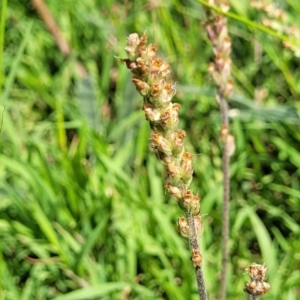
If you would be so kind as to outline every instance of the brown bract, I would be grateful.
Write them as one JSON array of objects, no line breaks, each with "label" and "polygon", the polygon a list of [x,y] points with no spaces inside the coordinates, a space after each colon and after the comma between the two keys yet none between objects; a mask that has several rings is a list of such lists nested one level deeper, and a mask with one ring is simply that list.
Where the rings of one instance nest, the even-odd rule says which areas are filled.
[{"label": "brown bract", "polygon": [[251,279],[245,286],[245,292],[255,296],[259,296],[268,292],[270,288],[270,284],[266,282],[265,283],[267,269],[264,264],[262,265],[256,263],[252,263],[249,268],[246,269],[246,273],[248,273]]}]

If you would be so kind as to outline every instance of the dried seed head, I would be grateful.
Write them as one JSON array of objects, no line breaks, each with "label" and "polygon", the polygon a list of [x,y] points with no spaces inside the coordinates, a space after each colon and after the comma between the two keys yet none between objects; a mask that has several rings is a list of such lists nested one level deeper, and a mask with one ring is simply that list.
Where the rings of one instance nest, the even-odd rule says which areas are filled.
[{"label": "dried seed head", "polygon": [[160,112],[159,110],[154,108],[151,104],[146,104],[144,103],[142,107],[143,110],[145,114],[147,120],[151,121],[152,122],[158,122],[160,119]]},{"label": "dried seed head", "polygon": [[186,238],[189,238],[191,235],[190,229],[187,221],[184,217],[179,217],[178,220],[178,225],[179,231],[182,236]]},{"label": "dried seed head", "polygon": [[137,65],[135,61],[133,60],[128,59],[124,59],[117,57],[116,57],[120,62],[125,63],[128,69],[132,71],[137,68]]},{"label": "dried seed head", "polygon": [[202,265],[202,256],[199,251],[198,249],[192,249],[192,255],[191,259],[193,263],[194,267],[201,267]]},{"label": "dried seed head", "polygon": [[169,182],[165,187],[167,190],[171,195],[172,196],[177,199],[181,199],[182,198],[182,194],[180,189],[178,187],[172,186]]},{"label": "dried seed head", "polygon": [[201,236],[203,233],[204,229],[202,221],[202,217],[201,215],[198,215],[194,216],[194,218],[195,228],[198,236]]},{"label": "dried seed head", "polygon": [[129,58],[131,59],[135,59],[137,56],[137,49],[140,42],[140,41],[139,37],[137,33],[133,33],[132,35],[131,33],[127,39],[127,47],[126,45],[125,49]]},{"label": "dried seed head", "polygon": [[262,285],[263,285],[262,290],[262,294],[264,294],[268,292],[270,290],[271,286],[269,283],[265,282],[263,282]]},{"label": "dried seed head", "polygon": [[224,143],[227,139],[227,135],[228,137],[229,131],[228,126],[223,124],[221,129],[220,132],[220,138]]},{"label": "dried seed head", "polygon": [[150,88],[149,84],[148,84],[144,81],[143,81],[140,79],[136,77],[134,77],[133,76],[132,81],[135,85],[137,90],[142,96],[146,96],[149,92]]},{"label": "dried seed head", "polygon": [[179,203],[180,207],[185,211],[191,212],[193,216],[197,216],[199,214],[200,208],[200,199],[198,195],[199,194],[194,195],[191,190],[186,190],[182,195],[182,199],[180,199],[178,203]]},{"label": "dried seed head", "polygon": [[172,162],[173,161],[173,157],[165,155],[166,154],[162,154],[161,156],[160,154],[160,159],[162,160],[165,165],[166,165]]},{"label": "dried seed head", "polygon": [[246,269],[246,273],[248,273],[252,280],[264,281],[266,279],[266,275],[267,269],[264,264],[262,265],[254,263],[252,263],[249,268]]},{"label": "dried seed head", "polygon": [[180,169],[176,163],[172,160],[172,161],[166,164],[167,170],[169,174],[173,179],[177,180],[181,179],[181,176]]},{"label": "dried seed head", "polygon": [[185,131],[181,129],[177,129],[177,130],[173,132],[172,140],[173,150],[173,154],[179,156],[182,152],[184,149],[183,144],[183,140],[186,135],[186,133]]},{"label": "dried seed head", "polygon": [[161,99],[161,103],[162,105],[166,105],[171,101],[174,96],[176,92],[175,85],[173,82],[170,82],[166,83],[162,90]]},{"label": "dried seed head", "polygon": [[233,78],[230,78],[228,79],[223,92],[224,93],[224,97],[229,98],[231,95],[233,91],[233,88],[234,82]]},{"label": "dried seed head", "polygon": [[255,281],[251,281],[251,282],[246,283],[245,290],[247,293],[251,294],[255,294],[256,292],[256,283]]},{"label": "dried seed head", "polygon": [[171,130],[175,128],[177,128],[179,122],[178,111],[173,109],[173,107],[174,106],[170,105],[162,112],[161,117],[161,124],[164,130]]},{"label": "dried seed head", "polygon": [[192,179],[193,172],[192,159],[192,154],[188,152],[184,152],[182,156],[181,167],[181,179],[185,184],[189,185]]},{"label": "dried seed head", "polygon": [[253,281],[246,283],[245,290],[244,288],[245,292],[246,292],[252,295],[256,295],[258,296],[264,294],[268,292],[271,286],[268,283],[259,281]]},{"label": "dried seed head", "polygon": [[252,263],[249,268],[246,269],[246,272],[250,275],[251,279],[250,282],[246,283],[244,291],[252,295],[260,296],[260,295],[264,294],[269,291],[271,285],[264,281],[266,278],[266,273],[267,269],[264,264],[262,265],[254,263]]},{"label": "dried seed head", "polygon": [[166,80],[161,80],[160,82],[156,83],[152,83],[150,93],[150,100],[154,105],[157,101],[157,98],[158,100],[161,93],[162,87],[164,85],[165,81]]},{"label": "dried seed head", "polygon": [[151,73],[158,74],[163,78],[170,74],[170,68],[169,64],[160,58],[153,58],[151,61],[150,70],[151,68]]},{"label": "dried seed head", "polygon": [[[165,164],[168,174],[174,181],[178,183],[178,188],[170,183],[166,184],[165,188],[171,195],[177,199],[180,206],[186,211],[190,211],[195,218],[195,228],[199,236],[202,232],[202,220],[199,215],[200,203],[199,195],[195,195],[190,191],[186,190],[192,179],[193,170],[192,163],[192,155],[184,150],[183,140],[186,135],[185,131],[178,129],[180,104],[170,102],[176,93],[176,85],[173,81],[169,79],[170,67],[168,63],[156,56],[157,46],[153,44],[147,45],[147,37],[145,33],[140,37],[136,34],[130,35],[127,40],[127,45],[126,49],[129,59],[122,60],[133,73],[133,82],[139,92],[144,98],[143,110],[152,130],[150,147]],[[190,229],[187,221],[182,216],[178,222],[181,234],[186,237],[190,237]],[[192,259],[196,267],[200,266],[202,259],[200,253],[194,253]],[[211,32],[214,36],[217,29],[214,24],[210,23]],[[219,63],[225,64],[226,60],[222,57]]]},{"label": "dried seed head", "polygon": [[179,112],[181,105],[178,103],[172,103],[173,110],[177,110],[175,111]]},{"label": "dried seed head", "polygon": [[149,73],[149,68],[145,61],[141,58],[139,56],[136,60],[137,68],[131,71],[133,72],[133,73],[142,78],[145,79],[148,77]]},{"label": "dried seed head", "polygon": [[208,37],[213,44],[215,44],[217,41],[217,36],[215,30],[214,30],[212,21],[209,20],[203,23],[203,24],[206,29]]},{"label": "dried seed head", "polygon": [[215,81],[216,85],[219,85],[221,81],[221,77],[219,71],[217,71],[215,63],[211,62],[212,63],[209,63],[208,67],[208,71],[210,72],[212,76],[214,81]]},{"label": "dried seed head", "polygon": [[190,209],[192,214],[194,215],[192,216],[197,216],[199,214],[200,210],[200,198],[198,194],[194,195],[193,194],[193,198],[192,200]]},{"label": "dried seed head", "polygon": [[213,22],[214,29],[218,37],[218,41],[223,40],[221,39],[225,36],[227,36],[227,29],[225,23],[226,25],[226,17],[221,15],[216,15]]},{"label": "dried seed head", "polygon": [[151,58],[155,57],[157,50],[157,46],[154,44],[150,44],[147,49],[147,55],[150,59]]},{"label": "dried seed head", "polygon": [[228,133],[226,144],[227,142],[227,147],[228,155],[231,156],[234,154],[236,146],[235,145],[235,139],[233,135],[229,134]]},{"label": "dried seed head", "polygon": [[193,194],[191,190],[187,190],[183,193],[182,197],[183,196],[181,200],[178,202],[181,208],[185,211],[190,211],[191,203],[193,198]]},{"label": "dried seed head", "polygon": [[147,44],[147,40],[148,38],[145,32],[144,32],[140,39],[140,41],[137,48],[138,54],[140,56],[144,56],[145,52],[146,54]]},{"label": "dried seed head", "polygon": [[155,148],[159,150],[163,153],[169,156],[173,155],[172,154],[172,151],[170,142],[165,138],[163,137],[162,133],[161,133],[158,131],[154,132],[154,130],[151,135],[152,145]]}]

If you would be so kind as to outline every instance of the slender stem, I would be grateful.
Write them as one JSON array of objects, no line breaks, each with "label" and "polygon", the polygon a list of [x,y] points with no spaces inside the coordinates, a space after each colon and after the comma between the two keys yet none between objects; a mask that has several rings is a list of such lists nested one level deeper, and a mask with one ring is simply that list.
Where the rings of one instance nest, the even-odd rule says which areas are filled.
[{"label": "slender stem", "polygon": [[5,27],[6,18],[6,14],[7,0],[3,0],[2,3],[1,8],[1,12],[0,31],[0,105],[1,103],[2,95],[2,91],[4,80],[3,62],[4,50],[3,52],[4,46]]},{"label": "slender stem", "polygon": [[[189,239],[190,249],[191,247],[192,252],[198,251],[200,254],[200,248],[196,231],[195,226],[194,219],[193,215],[189,212],[186,212],[186,218],[188,222],[190,230],[191,236]],[[207,300],[207,294],[204,279],[203,271],[201,266],[199,267],[195,267],[196,277],[196,278],[200,300]]]},{"label": "slender stem", "polygon": [[221,111],[221,115],[222,127],[228,127],[229,122],[228,111],[228,104],[226,100],[222,94],[223,93],[219,90],[218,89],[218,93],[220,96],[220,101]]},{"label": "slender stem", "polygon": [[247,299],[250,300],[259,300],[259,296],[251,294],[249,294]]},{"label": "slender stem", "polygon": [[62,33],[58,25],[51,12],[44,1],[45,0],[32,0],[32,3],[38,12],[40,16],[44,22],[47,28],[50,32],[54,38],[57,44],[59,49],[64,56],[68,56],[71,52],[71,48],[69,44],[65,38],[64,38]]},{"label": "slender stem", "polygon": [[[212,43],[215,62],[211,63],[209,69],[213,76],[217,87],[217,91],[216,100],[220,103],[221,117],[221,125],[220,138],[223,143],[223,156],[222,160],[223,164],[223,188],[222,237],[222,258],[221,267],[220,290],[220,300],[226,300],[226,292],[227,276],[228,262],[229,218],[229,205],[230,193],[229,168],[230,154],[231,156],[234,149],[233,144],[233,137],[229,133],[228,108],[227,99],[231,93],[233,81],[230,76],[231,70],[231,61],[230,57],[231,49],[231,39],[228,34],[227,19],[221,15],[216,15],[210,10],[206,10],[207,18],[208,20],[205,24],[208,36]],[[230,7],[228,1],[223,1],[224,7],[223,8],[226,12]],[[216,6],[220,5],[222,1],[215,1],[213,0],[208,3],[212,3]]]},{"label": "slender stem", "polygon": [[[32,3],[34,7],[43,21],[45,25],[53,37],[61,53],[65,56],[69,56],[72,52],[71,46],[70,45],[66,39],[64,38],[63,34],[50,10],[44,0],[31,0]],[[76,61],[75,62],[75,67],[78,74],[81,78],[85,78],[87,76],[87,72],[85,68],[80,62]]]},{"label": "slender stem", "polygon": [[[222,263],[221,272],[220,295],[220,299],[225,300],[226,298],[227,269],[228,263],[228,256],[229,250],[228,252],[229,229],[229,209],[230,189],[229,162],[230,162],[228,150],[228,143],[225,137],[225,142],[223,148],[223,216],[222,221],[223,219],[222,230]],[[220,97],[221,103],[221,108],[222,128],[228,129],[228,105],[226,100],[222,96]]]}]

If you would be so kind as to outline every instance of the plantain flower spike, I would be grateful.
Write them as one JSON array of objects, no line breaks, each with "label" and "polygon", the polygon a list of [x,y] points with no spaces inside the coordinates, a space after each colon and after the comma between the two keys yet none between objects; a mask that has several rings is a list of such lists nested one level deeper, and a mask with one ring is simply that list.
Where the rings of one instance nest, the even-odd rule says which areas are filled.
[{"label": "plantain flower spike", "polygon": [[[176,92],[176,85],[170,78],[171,70],[169,64],[156,55],[157,49],[156,45],[152,44],[147,44],[147,35],[144,33],[141,37],[136,33],[132,33],[127,39],[127,45],[125,49],[129,58],[119,60],[124,63],[133,75],[132,80],[138,92],[142,95],[144,102],[142,108],[145,114],[146,119],[149,121],[151,129],[150,147],[164,163],[169,176],[165,189],[177,200],[180,207],[183,211],[191,213],[195,218],[197,234],[201,235],[203,230],[202,225],[202,219],[200,215],[200,197],[188,189],[193,177],[192,154],[185,151],[183,141],[187,133],[183,130],[178,128],[180,104],[171,102]],[[181,233],[184,237],[190,238],[189,227],[185,219],[182,216],[178,221],[178,225]],[[201,261],[200,256],[196,253],[194,259],[194,264],[198,265]]]},{"label": "plantain flower spike", "polygon": [[254,263],[252,263],[249,268],[246,269],[246,273],[250,276],[250,281],[246,283],[244,291],[249,294],[249,299],[254,300],[259,299],[260,296],[266,293],[270,290],[270,284],[266,282],[265,283],[267,269],[263,263],[263,265]]}]

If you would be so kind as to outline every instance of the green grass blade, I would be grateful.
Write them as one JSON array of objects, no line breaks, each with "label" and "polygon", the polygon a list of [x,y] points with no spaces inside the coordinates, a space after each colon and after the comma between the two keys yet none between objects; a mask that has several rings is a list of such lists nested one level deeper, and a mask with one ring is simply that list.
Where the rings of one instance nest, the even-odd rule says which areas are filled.
[{"label": "green grass blade", "polygon": [[18,70],[18,67],[20,63],[22,56],[22,55],[29,40],[32,26],[32,23],[30,23],[24,35],[21,45],[20,45],[15,58],[12,66],[7,79],[1,100],[3,105],[7,102],[9,95],[11,89],[15,79],[16,74]]}]

